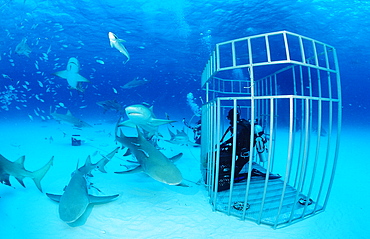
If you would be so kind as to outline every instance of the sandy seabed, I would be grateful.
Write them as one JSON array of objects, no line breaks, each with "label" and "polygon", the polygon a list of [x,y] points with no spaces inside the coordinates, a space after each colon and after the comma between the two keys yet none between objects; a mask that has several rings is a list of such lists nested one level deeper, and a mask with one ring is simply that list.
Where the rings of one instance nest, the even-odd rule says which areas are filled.
[{"label": "sandy seabed", "polygon": [[[22,155],[26,156],[25,169],[33,171],[41,167],[54,155],[54,164],[41,182],[44,194],[38,190],[32,180],[25,178],[25,189],[11,176],[12,187],[0,184],[0,224],[1,238],[23,238],[32,239],[55,238],[81,239],[104,238],[302,238],[370,238],[370,230],[367,219],[370,212],[370,193],[368,182],[369,158],[365,152],[367,145],[363,129],[349,128],[343,127],[339,160],[334,185],[326,211],[315,216],[287,227],[275,230],[267,226],[260,225],[218,212],[213,212],[205,186],[194,184],[200,179],[199,160],[200,148],[173,145],[163,141],[159,142],[164,154],[170,157],[182,152],[184,156],[176,162],[184,177],[188,181],[189,187],[176,187],[159,183],[143,173],[133,174],[114,174],[115,171],[122,171],[126,169],[125,165],[132,166],[131,157],[123,157],[124,150],[120,150],[106,167],[107,175],[96,170],[90,180],[97,189],[91,188],[89,192],[94,195],[106,195],[121,194],[115,201],[89,207],[79,225],[68,225],[58,217],[58,203],[50,200],[44,193],[62,194],[64,187],[68,184],[71,174],[76,168],[77,162],[81,166],[89,154],[94,162],[102,158],[99,154],[107,154],[118,146],[114,140],[114,123],[102,122],[89,129],[78,130],[69,125],[58,124],[54,121],[41,122],[5,121],[0,126],[0,154],[13,162]],[[71,146],[71,134],[80,134],[84,141],[81,146]],[[167,131],[165,127],[161,131]]]}]

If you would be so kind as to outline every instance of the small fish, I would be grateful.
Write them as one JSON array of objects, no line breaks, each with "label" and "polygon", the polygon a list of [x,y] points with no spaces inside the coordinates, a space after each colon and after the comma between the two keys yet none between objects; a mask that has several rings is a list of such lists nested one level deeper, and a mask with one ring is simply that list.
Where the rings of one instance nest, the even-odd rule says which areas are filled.
[{"label": "small fish", "polygon": [[46,53],[47,54],[49,54],[51,50],[51,45],[50,45]]}]

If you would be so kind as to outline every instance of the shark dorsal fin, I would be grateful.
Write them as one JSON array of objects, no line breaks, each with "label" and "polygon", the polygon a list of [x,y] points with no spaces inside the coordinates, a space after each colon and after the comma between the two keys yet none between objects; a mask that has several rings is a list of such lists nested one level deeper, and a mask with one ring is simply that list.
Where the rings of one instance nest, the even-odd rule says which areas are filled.
[{"label": "shark dorsal fin", "polygon": [[24,166],[25,156],[22,156],[16,160],[15,163],[20,164],[24,170]]},{"label": "shark dorsal fin", "polygon": [[66,114],[67,115],[72,116],[71,112],[70,111],[69,109]]},{"label": "shark dorsal fin", "polygon": [[85,162],[85,166],[91,165],[91,160],[90,155],[89,155],[86,160]]}]

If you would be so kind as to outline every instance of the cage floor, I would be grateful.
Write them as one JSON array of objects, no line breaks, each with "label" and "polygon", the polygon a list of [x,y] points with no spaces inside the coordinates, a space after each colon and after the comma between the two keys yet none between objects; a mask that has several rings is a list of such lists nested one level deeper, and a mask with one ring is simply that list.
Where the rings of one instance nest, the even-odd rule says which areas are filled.
[{"label": "cage floor", "polygon": [[[245,219],[269,225],[279,225],[303,218],[309,215],[316,213],[320,212],[322,210],[322,206],[318,205],[312,200],[305,210],[305,205],[301,205],[299,201],[301,198],[305,200],[306,196],[299,193],[297,198],[297,190],[288,184],[285,191],[284,197],[282,197],[284,181],[280,179],[269,179],[267,187],[266,195],[261,213],[261,209],[265,184],[265,178],[256,176],[251,178],[250,188],[247,201],[249,206],[250,207],[246,210]],[[239,217],[243,218],[243,207],[244,205],[247,180],[238,183],[234,183],[232,196],[230,195],[230,190],[223,191],[217,193],[216,208],[217,211],[228,212],[230,206],[230,214]],[[263,172],[267,171],[264,168],[257,164],[253,164],[253,167]],[[231,202],[229,206],[229,197],[231,196]]]}]

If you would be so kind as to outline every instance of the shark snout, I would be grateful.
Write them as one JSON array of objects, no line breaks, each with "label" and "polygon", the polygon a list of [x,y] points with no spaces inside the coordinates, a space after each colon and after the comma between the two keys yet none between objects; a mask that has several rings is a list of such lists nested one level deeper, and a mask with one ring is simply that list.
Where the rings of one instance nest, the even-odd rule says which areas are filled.
[{"label": "shark snout", "polygon": [[117,39],[116,35],[114,33],[110,32],[108,34],[109,39],[112,40],[113,40]]}]

